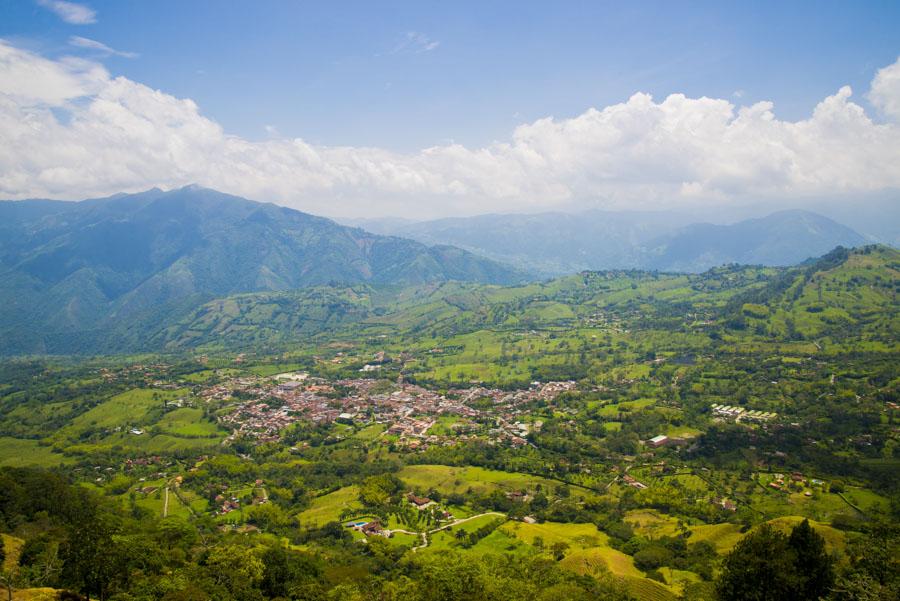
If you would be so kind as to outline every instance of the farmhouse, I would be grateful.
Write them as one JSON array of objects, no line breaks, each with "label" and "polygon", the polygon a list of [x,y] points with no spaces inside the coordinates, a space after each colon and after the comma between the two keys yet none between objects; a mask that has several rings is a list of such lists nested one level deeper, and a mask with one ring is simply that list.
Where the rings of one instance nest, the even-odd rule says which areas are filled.
[{"label": "farmhouse", "polygon": [[417,509],[422,510],[435,503],[430,499],[426,497],[419,497],[412,493],[409,493],[407,496],[408,501],[414,505],[415,505]]},{"label": "farmhouse", "polygon": [[649,440],[648,443],[651,447],[656,448],[666,445],[669,441],[669,438],[665,435],[657,435]]},{"label": "farmhouse", "polygon": [[384,530],[382,526],[379,521],[376,520],[369,522],[361,527],[361,531],[367,536],[379,535],[384,536],[389,536],[388,531]]}]

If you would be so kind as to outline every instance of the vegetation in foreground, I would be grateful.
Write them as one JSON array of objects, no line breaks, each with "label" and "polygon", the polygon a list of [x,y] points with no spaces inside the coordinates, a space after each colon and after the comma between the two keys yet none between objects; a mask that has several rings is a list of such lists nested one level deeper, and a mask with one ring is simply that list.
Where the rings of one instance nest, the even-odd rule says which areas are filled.
[{"label": "vegetation in foreground", "polygon": [[211,306],[165,333],[172,349],[195,348],[169,355],[88,359],[42,358],[11,360],[0,365],[0,527],[3,533],[3,580],[21,599],[70,593],[104,599],[895,599],[898,594],[898,377],[897,252],[881,247],[832,253],[815,263],[785,270],[727,266],[696,277],[632,272],[588,274],[516,288],[451,284],[357,297],[365,313],[298,336],[288,328],[260,336],[259,325],[282,315],[269,296],[252,295]]}]

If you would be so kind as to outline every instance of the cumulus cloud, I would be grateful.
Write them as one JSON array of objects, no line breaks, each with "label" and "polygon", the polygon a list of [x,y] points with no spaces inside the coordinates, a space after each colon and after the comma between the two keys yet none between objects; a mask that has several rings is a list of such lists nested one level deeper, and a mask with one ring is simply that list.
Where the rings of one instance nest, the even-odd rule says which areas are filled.
[{"label": "cumulus cloud", "polygon": [[96,23],[96,13],[86,5],[62,0],[37,0],[39,4],[55,13],[59,18],[68,23],[78,25],[84,25]]},{"label": "cumulus cloud", "polygon": [[[204,116],[193,101],[175,97],[122,77],[113,77],[98,63],[68,58],[51,60],[0,41],[0,185],[0,198],[80,198],[157,187],[169,188],[194,183],[261,200],[269,200],[316,213],[335,215],[404,215],[414,217],[551,209],[555,207],[666,208],[688,203],[720,203],[753,198],[795,198],[900,188],[900,125],[873,121],[853,99],[849,86],[822,100],[808,120],[779,121],[770,102],[737,107],[726,99],[690,98],[677,93],[659,101],[639,92],[624,102],[566,119],[545,118],[516,127],[509,139],[476,149],[450,143],[411,153],[396,153],[382,148],[317,146],[300,139],[271,138],[255,142],[227,134],[219,124]],[[898,95],[877,79],[869,96],[878,95],[881,108],[897,105]]]},{"label": "cumulus cloud", "polygon": [[870,101],[877,108],[888,118],[900,123],[900,57],[896,62],[889,66],[883,68],[878,71],[872,83],[868,97]]},{"label": "cumulus cloud", "polygon": [[138,53],[116,50],[101,42],[80,36],[71,36],[68,43],[73,46],[90,50],[96,51],[104,55],[113,55],[128,58],[135,58],[139,56]]}]

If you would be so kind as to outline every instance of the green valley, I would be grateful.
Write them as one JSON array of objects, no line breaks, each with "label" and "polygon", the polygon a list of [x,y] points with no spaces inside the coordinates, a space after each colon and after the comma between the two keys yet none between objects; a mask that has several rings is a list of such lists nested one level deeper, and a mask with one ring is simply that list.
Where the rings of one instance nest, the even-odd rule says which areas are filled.
[{"label": "green valley", "polygon": [[[744,585],[733,566],[760,545],[785,553],[776,561],[809,561],[821,568],[828,598],[850,599],[833,591],[862,587],[887,600],[897,589],[898,497],[898,360],[900,253],[886,246],[834,251],[817,260],[789,268],[723,266],[698,275],[631,271],[588,272],[516,287],[439,281],[413,287],[339,286],[244,294],[206,302],[173,322],[158,323],[150,335],[161,351],[137,356],[10,358],[0,365],[0,457],[6,493],[0,504],[8,544],[6,576],[23,592],[66,588],[108,599],[522,599],[714,599]],[[48,561],[70,566],[102,557],[117,571],[86,576],[74,567],[49,572]],[[76,554],[70,542],[86,520],[98,520],[90,544]],[[810,587],[816,584],[785,567],[777,586]],[[873,559],[865,550],[875,544],[887,550]],[[72,506],[91,507],[88,518]]]}]

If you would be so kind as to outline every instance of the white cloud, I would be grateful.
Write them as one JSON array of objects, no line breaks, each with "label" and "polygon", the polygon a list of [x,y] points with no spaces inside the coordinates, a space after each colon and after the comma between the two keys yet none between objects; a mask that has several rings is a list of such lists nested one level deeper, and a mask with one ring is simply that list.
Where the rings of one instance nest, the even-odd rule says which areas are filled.
[{"label": "white cloud", "polygon": [[[122,77],[113,77],[98,63],[68,58],[51,60],[0,42],[0,184],[0,198],[83,198],[159,186],[166,188],[195,183],[256,199],[273,201],[315,213],[335,215],[401,215],[417,217],[599,206],[614,208],[669,208],[684,204],[736,202],[749,199],[798,198],[900,188],[900,125],[872,121],[844,87],[820,102],[808,120],[780,121],[768,101],[738,108],[725,99],[689,98],[677,93],[659,101],[639,92],[624,102],[566,119],[545,118],[516,127],[509,140],[474,149],[451,143],[403,154],[371,147],[328,147],[276,136],[256,142],[227,134],[219,124],[203,116],[194,101],[177,98]],[[897,106],[898,94],[876,80],[872,92],[882,107]]]},{"label": "white cloud", "polygon": [[69,57],[54,61],[48,60],[26,51],[16,48],[0,41],[0,98],[22,107],[43,103],[50,105],[60,105],[69,100],[98,93],[109,81],[109,73],[98,63]]},{"label": "white cloud", "polygon": [[96,14],[94,10],[82,4],[60,0],[37,0],[38,4],[47,8],[56,14],[59,18],[68,23],[78,25],[92,24],[96,22]]},{"label": "white cloud", "polygon": [[403,39],[391,50],[390,54],[395,54],[405,52],[420,53],[432,51],[439,47],[440,42],[432,39],[425,34],[414,31],[410,31],[405,34]]},{"label": "white cloud", "polygon": [[93,50],[105,55],[114,55],[126,58],[136,58],[140,55],[134,52],[120,51],[112,48],[102,42],[79,36],[71,36],[69,39],[69,44],[76,47]]},{"label": "white cloud", "polygon": [[886,116],[896,122],[900,122],[900,56],[896,62],[879,70],[873,80],[868,97],[872,104]]}]

